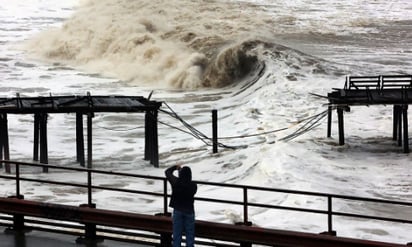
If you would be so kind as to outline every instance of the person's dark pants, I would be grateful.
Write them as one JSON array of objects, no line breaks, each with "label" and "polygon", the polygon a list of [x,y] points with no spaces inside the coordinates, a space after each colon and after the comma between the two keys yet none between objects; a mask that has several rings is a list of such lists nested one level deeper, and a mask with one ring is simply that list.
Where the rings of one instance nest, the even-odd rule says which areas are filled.
[{"label": "person's dark pants", "polygon": [[183,232],[185,232],[186,240],[186,246],[189,247],[193,247],[194,245],[195,231],[195,217],[194,213],[185,213],[175,209],[173,212],[173,247],[180,247],[181,245]]}]

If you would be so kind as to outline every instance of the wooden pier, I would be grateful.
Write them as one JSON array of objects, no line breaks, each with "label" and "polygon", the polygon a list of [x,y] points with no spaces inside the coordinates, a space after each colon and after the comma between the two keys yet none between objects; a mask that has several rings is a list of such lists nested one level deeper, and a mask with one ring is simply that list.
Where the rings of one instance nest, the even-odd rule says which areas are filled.
[{"label": "wooden pier", "polygon": [[161,102],[151,101],[141,96],[93,96],[89,93],[85,96],[61,96],[35,97],[21,97],[18,95],[12,98],[0,98],[0,159],[10,160],[9,145],[8,122],[7,118],[8,114],[32,114],[34,118],[33,160],[48,164],[47,123],[48,114],[67,113],[72,113],[76,114],[76,152],[77,160],[81,166],[85,166],[85,152],[83,126],[83,116],[87,116],[87,167],[92,169],[92,120],[95,114],[99,112],[145,113],[145,146],[144,159],[149,161],[157,168],[159,164],[158,144],[157,121],[158,111],[162,103]]},{"label": "wooden pier", "polygon": [[412,103],[412,75],[381,75],[377,76],[347,76],[344,88],[340,89],[333,89],[333,92],[329,93],[327,97],[329,101],[329,106],[328,127],[327,136],[331,137],[331,123],[332,119],[331,114],[333,108],[336,108],[338,117],[339,141],[339,145],[344,145],[344,111],[349,112],[351,106],[386,105],[393,105],[393,140],[397,141],[399,146],[403,146],[404,153],[409,153],[408,116],[408,105]]}]

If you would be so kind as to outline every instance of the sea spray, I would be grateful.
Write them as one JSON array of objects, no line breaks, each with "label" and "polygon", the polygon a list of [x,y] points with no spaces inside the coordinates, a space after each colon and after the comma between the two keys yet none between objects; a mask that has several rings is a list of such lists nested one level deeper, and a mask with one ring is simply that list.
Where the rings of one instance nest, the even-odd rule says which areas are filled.
[{"label": "sea spray", "polygon": [[[257,57],[245,48],[251,48],[239,41],[249,35],[249,17],[242,15],[239,10],[226,10],[215,4],[201,3],[201,12],[198,16],[192,11],[198,6],[190,1],[182,1],[171,3],[162,3],[154,1],[106,0],[89,0],[80,5],[74,15],[65,22],[61,28],[57,28],[43,32],[28,42],[28,50],[41,59],[61,62],[92,73],[100,73],[106,76],[114,77],[140,85],[147,85],[157,87],[191,88],[206,87],[220,87],[228,85],[245,75],[250,71]],[[217,13],[221,15],[216,20],[210,19],[212,15]]]}]

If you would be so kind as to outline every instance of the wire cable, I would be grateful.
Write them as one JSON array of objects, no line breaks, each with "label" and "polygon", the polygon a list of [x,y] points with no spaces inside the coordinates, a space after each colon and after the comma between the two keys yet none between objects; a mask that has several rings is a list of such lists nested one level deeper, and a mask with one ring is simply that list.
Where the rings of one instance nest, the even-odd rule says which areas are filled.
[{"label": "wire cable", "polygon": [[305,119],[305,121],[308,120],[304,125],[299,128],[294,132],[291,134],[279,139],[281,141],[289,141],[308,132],[317,127],[320,125],[319,122],[329,115],[329,109],[320,113]]},{"label": "wire cable", "polygon": [[[284,131],[291,128],[295,126],[303,123],[304,124],[292,133],[278,140],[281,141],[289,141],[294,139],[306,133],[319,126],[321,121],[328,115],[329,109],[316,114],[299,120],[293,123],[291,126],[287,127],[259,133],[242,135],[237,136],[219,137],[218,140],[238,139],[243,138],[253,137],[266,135],[279,132]],[[208,146],[212,146],[213,139],[209,137],[188,123],[173,110],[166,102],[161,102],[166,106],[168,110],[160,109],[159,111],[168,115],[173,118],[178,120],[187,130],[174,126],[163,121],[158,120],[158,123],[174,129],[178,130],[195,138],[201,141]],[[97,125],[98,128],[100,128],[112,131],[123,132],[130,131],[142,128],[142,126],[132,128],[124,129],[117,129],[105,127]],[[229,146],[222,143],[218,141],[218,146],[221,147],[235,149],[240,148],[244,148],[246,145],[238,146]]]}]

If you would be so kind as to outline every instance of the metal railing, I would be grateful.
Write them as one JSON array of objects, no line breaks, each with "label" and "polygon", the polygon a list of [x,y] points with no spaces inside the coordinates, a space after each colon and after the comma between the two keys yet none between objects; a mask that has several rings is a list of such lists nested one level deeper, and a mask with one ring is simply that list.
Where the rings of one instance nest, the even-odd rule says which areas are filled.
[{"label": "metal railing", "polygon": [[[334,202],[337,200],[351,201],[357,203],[375,203],[383,206],[408,207],[408,210],[412,210],[412,203],[408,202],[378,199],[343,195],[291,190],[279,189],[263,187],[210,182],[200,181],[196,181],[197,185],[211,186],[221,188],[227,188],[239,190],[240,200],[218,199],[216,196],[210,197],[199,195],[194,200],[210,203],[217,203],[233,205],[237,205],[243,207],[243,222],[239,222],[240,224],[251,225],[249,221],[249,209],[253,207],[260,208],[273,209],[325,215],[327,219],[327,232],[331,234],[335,233],[333,227],[333,218],[334,216],[373,220],[399,223],[412,224],[412,220],[410,219],[383,216],[379,215],[367,215],[360,213],[343,212],[334,209]],[[163,214],[168,215],[168,199],[170,195],[168,191],[168,183],[165,177],[131,174],[126,173],[79,168],[62,167],[48,164],[30,163],[14,161],[0,161],[4,164],[7,164],[14,168],[15,174],[0,175],[0,179],[7,179],[15,180],[15,196],[21,199],[21,181],[29,182],[44,183],[56,185],[71,186],[82,188],[87,188],[87,204],[93,205],[93,190],[106,190],[159,197],[163,197]],[[249,198],[252,192],[279,193],[290,195],[306,196],[320,198],[325,202],[325,209],[318,209],[303,207],[295,207],[271,204],[259,202],[252,202]],[[116,188],[107,186],[95,185],[92,177],[96,174],[100,174],[119,177],[128,177],[146,179],[160,181],[164,187],[158,192],[143,190]],[[50,170],[67,170],[87,174],[87,181],[84,183],[63,182],[59,181],[24,177],[21,173],[22,167],[34,167],[47,168]]]}]

